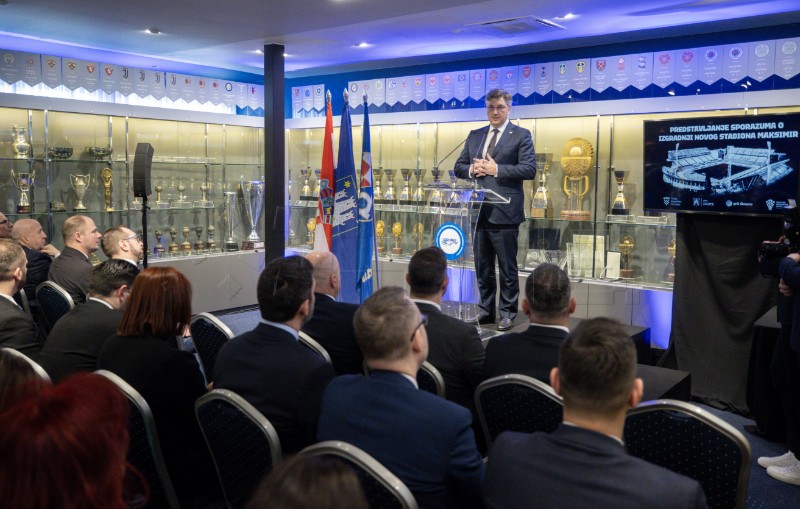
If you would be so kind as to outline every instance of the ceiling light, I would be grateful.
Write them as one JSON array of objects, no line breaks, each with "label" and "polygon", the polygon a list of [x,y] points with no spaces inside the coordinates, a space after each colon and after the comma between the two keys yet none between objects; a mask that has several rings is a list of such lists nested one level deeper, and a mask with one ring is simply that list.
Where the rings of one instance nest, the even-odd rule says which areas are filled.
[{"label": "ceiling light", "polygon": [[155,35],[160,34],[161,32],[158,28],[154,27],[151,27],[146,30],[147,33]]},{"label": "ceiling light", "polygon": [[575,14],[571,13],[567,13],[566,15],[560,16],[555,17],[554,19],[561,20],[569,20],[574,18],[577,17]]},{"label": "ceiling light", "polygon": [[370,46],[371,45],[366,42],[362,42],[353,46],[360,48],[365,48]]},{"label": "ceiling light", "polygon": [[255,53],[259,54],[263,54],[263,49],[259,49],[255,50]]}]

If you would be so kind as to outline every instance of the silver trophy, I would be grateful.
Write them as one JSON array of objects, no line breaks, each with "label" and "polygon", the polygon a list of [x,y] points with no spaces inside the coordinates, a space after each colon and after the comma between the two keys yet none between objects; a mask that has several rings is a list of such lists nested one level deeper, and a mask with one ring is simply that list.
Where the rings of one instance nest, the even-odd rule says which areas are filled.
[{"label": "silver trophy", "polygon": [[[430,201],[432,203],[439,204],[442,200],[442,195],[441,190],[437,188],[431,192]],[[441,186],[440,177],[440,172],[439,168],[432,168],[432,174],[433,180],[432,185],[437,186]]]},{"label": "silver trophy", "polygon": [[381,180],[383,171],[382,168],[373,168],[373,200],[377,203],[383,199],[381,187]]},{"label": "silver trophy", "polygon": [[316,180],[315,187],[313,192],[312,197],[316,198],[319,197],[321,189],[321,169],[314,169],[314,174],[316,178]]},{"label": "silver trophy", "polygon": [[426,173],[426,169],[422,168],[418,168],[413,170],[413,172],[417,182],[417,185],[413,193],[413,202],[425,202],[426,193],[423,188],[423,180]]},{"label": "silver trophy", "polygon": [[87,208],[83,202],[87,189],[91,183],[91,174],[80,175],[70,174],[70,183],[75,192],[77,198],[77,202],[72,211],[85,211]]},{"label": "silver trophy", "polygon": [[394,177],[396,170],[392,169],[384,169],[383,171],[387,178],[387,188],[384,194],[384,199],[388,201],[394,201],[396,198],[394,184]]},{"label": "silver trophy", "polygon": [[246,240],[242,245],[242,249],[246,250],[259,249],[264,248],[264,243],[260,238],[257,232],[257,227],[263,210],[264,198],[264,180],[258,180],[248,181],[242,180],[240,181],[242,193],[244,200],[244,208],[247,219],[251,227],[251,232]]},{"label": "silver trophy", "polygon": [[25,159],[29,157],[31,148],[31,144],[28,140],[28,132],[26,128],[13,125],[12,128],[12,148],[16,158],[21,159]]},{"label": "silver trophy", "polygon": [[16,208],[18,214],[27,214],[32,212],[32,206],[29,193],[34,184],[35,176],[35,170],[29,173],[27,172],[22,173],[11,170],[11,177],[14,184],[19,189],[19,198]]},{"label": "silver trophy", "polygon": [[407,202],[411,199],[410,182],[410,176],[413,169],[406,168],[400,169],[403,180],[403,187],[400,193],[399,200],[402,202]]},{"label": "silver trophy", "polygon": [[233,223],[234,213],[236,209],[236,197],[237,193],[232,191],[227,191],[223,193],[225,198],[225,213],[224,218],[227,234],[227,238],[224,244],[224,251],[238,251],[239,249],[238,244],[234,237],[234,225]]}]

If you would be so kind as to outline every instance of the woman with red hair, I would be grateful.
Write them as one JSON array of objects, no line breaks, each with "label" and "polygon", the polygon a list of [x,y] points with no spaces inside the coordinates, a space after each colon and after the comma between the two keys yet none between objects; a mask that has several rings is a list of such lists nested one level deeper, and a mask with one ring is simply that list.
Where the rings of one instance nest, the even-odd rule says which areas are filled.
[{"label": "woman with red hair", "polygon": [[199,507],[213,500],[222,499],[214,467],[194,413],[194,403],[207,389],[198,364],[193,355],[180,349],[183,334],[191,320],[191,286],[184,274],[171,267],[151,267],[144,270],[137,276],[117,331],[117,336],[106,341],[98,356],[97,368],[110,371],[118,375],[140,393],[152,411],[166,466],[182,507],[186,508]]},{"label": "woman with red hair", "polygon": [[123,489],[126,472],[126,456],[128,448],[128,421],[129,405],[125,397],[114,384],[100,376],[82,372],[57,385],[33,384],[30,390],[19,392],[0,415],[0,507],[19,509],[124,509],[128,508]]}]

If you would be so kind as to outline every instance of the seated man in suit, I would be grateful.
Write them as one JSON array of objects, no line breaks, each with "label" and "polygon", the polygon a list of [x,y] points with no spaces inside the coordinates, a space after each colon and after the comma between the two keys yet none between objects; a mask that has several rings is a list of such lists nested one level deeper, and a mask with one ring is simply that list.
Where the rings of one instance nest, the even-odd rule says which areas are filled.
[{"label": "seated man in suit", "polygon": [[343,440],[363,449],[402,480],[412,492],[420,507],[426,509],[483,507],[480,486],[484,470],[471,427],[471,415],[467,409],[418,388],[415,377],[428,352],[428,344],[424,318],[414,304],[399,287],[383,287],[361,305],[355,316],[356,337],[371,372],[370,376],[344,375],[333,380],[325,391],[319,423],[318,440]]},{"label": "seated man in suit", "polygon": [[52,263],[49,270],[48,279],[54,282],[66,290],[70,295],[75,303],[85,302],[92,276],[92,265],[89,260],[89,255],[98,249],[98,242],[101,237],[93,220],[86,216],[77,215],[68,218],[63,224],[62,233],[65,247],[60,255]]},{"label": "seated man in suit", "polygon": [[636,376],[636,350],[632,340],[620,323],[605,317],[581,321],[561,346],[558,366],[550,372],[551,385],[564,399],[563,422],[552,434],[540,432],[530,434],[511,432],[500,433],[490,452],[484,491],[488,508],[516,509],[539,508],[604,508],[608,507],[693,509],[706,507],[705,497],[699,482],[626,454],[622,437],[627,410],[637,405],[643,395],[643,381]]},{"label": "seated man in suit", "polygon": [[55,383],[73,373],[81,371],[95,371],[98,354],[106,339],[115,336],[128,297],[135,278],[138,273],[138,268],[123,260],[108,260],[94,267],[87,302],[78,305],[67,314],[58,320],[49,334],[40,356],[40,362]]},{"label": "seated man in suit", "polygon": [[124,226],[118,225],[107,230],[103,233],[101,241],[102,250],[108,259],[119,259],[124,260],[135,266],[138,271],[139,265],[144,256],[143,242],[141,236]]},{"label": "seated man in suit", "polygon": [[313,274],[315,282],[315,300],[313,317],[302,327],[303,331],[321,344],[329,354],[337,374],[352,374],[363,373],[363,357],[355,339],[353,324],[353,318],[358,306],[350,303],[336,302],[341,285],[339,262],[332,252],[311,252],[306,255],[306,259],[310,261],[314,268]]},{"label": "seated man in suit", "polygon": [[528,276],[525,286],[525,297],[522,303],[523,312],[527,315],[530,322],[529,327],[523,332],[507,334],[491,338],[486,349],[485,373],[486,379],[506,374],[521,374],[526,375],[548,383],[550,370],[558,364],[558,349],[569,332],[568,326],[570,315],[575,311],[576,301],[571,295],[569,279],[564,271],[554,264],[541,264]]},{"label": "seated man in suit", "polygon": [[8,219],[6,215],[0,212],[0,238],[11,238],[12,236],[14,223],[9,219]]},{"label": "seated man in suit", "polygon": [[18,242],[25,252],[27,260],[27,275],[24,290],[28,299],[32,306],[35,301],[35,288],[47,278],[52,258],[59,255],[60,251],[51,244],[46,244],[47,235],[38,221],[34,219],[25,218],[17,221],[12,232],[13,238]]},{"label": "seated man in suit", "polygon": [[285,455],[294,453],[315,442],[317,423],[323,391],[335,374],[334,369],[317,354],[298,342],[298,331],[312,315],[314,306],[314,282],[311,263],[303,257],[291,256],[270,261],[260,276],[257,285],[257,297],[262,319],[255,329],[234,338],[225,344],[218,354],[213,371],[215,388],[231,390],[244,398],[266,416],[276,429]]},{"label": "seated man in suit", "polygon": [[427,360],[440,371],[445,382],[447,399],[470,409],[474,409],[474,391],[483,378],[483,368],[485,352],[476,328],[457,319],[446,315],[441,310],[441,301],[448,287],[447,260],[443,251],[439,247],[432,246],[417,251],[409,262],[406,280],[410,287],[410,298],[428,319],[426,326],[429,348]]},{"label": "seated man in suit", "polygon": [[28,314],[14,301],[13,296],[24,287],[27,271],[25,254],[20,246],[10,238],[1,238],[0,243],[0,347],[7,347],[15,349],[37,361],[44,339],[39,329]]}]

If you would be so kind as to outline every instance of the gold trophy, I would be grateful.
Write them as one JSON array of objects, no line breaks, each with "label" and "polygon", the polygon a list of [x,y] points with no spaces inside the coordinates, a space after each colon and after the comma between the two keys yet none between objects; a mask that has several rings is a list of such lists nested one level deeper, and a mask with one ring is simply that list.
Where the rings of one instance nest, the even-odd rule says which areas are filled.
[{"label": "gold trophy", "polygon": [[379,203],[383,199],[381,187],[382,168],[373,168],[373,198],[375,203]]},{"label": "gold trophy", "polygon": [[316,198],[319,197],[321,189],[321,169],[314,169],[314,173],[316,180],[314,190],[312,196],[312,197]]},{"label": "gold trophy", "polygon": [[111,193],[112,181],[113,174],[110,167],[106,167],[101,170],[100,174],[100,178],[104,188],[104,192],[105,200],[106,211],[110,212],[114,210],[112,206],[112,197]]},{"label": "gold trophy", "polygon": [[163,257],[165,251],[164,247],[162,243],[162,238],[163,234],[162,230],[157,228],[154,232],[154,234],[156,241],[156,245],[154,250],[157,258]]},{"label": "gold trophy", "polygon": [[413,201],[420,203],[425,201],[425,192],[422,187],[426,171],[424,168],[418,168],[413,170],[413,172],[417,182],[417,185],[414,191],[413,196]]},{"label": "gold trophy", "polygon": [[314,246],[315,242],[315,230],[317,225],[315,217],[312,217],[307,220],[306,227],[308,232],[307,235],[307,240],[306,244],[309,246]]},{"label": "gold trophy", "polygon": [[414,228],[414,233],[416,237],[417,243],[417,251],[420,251],[422,249],[422,245],[424,233],[424,223],[417,223]]},{"label": "gold trophy", "polygon": [[91,183],[91,174],[79,175],[70,174],[70,183],[75,192],[77,198],[77,202],[72,211],[85,211],[87,208],[83,202],[87,189]]},{"label": "gold trophy", "polygon": [[539,175],[539,184],[533,194],[531,204],[531,218],[553,218],[553,206],[547,186],[547,179],[552,158],[552,153],[536,153],[536,164]]},{"label": "gold trophy", "polygon": [[618,191],[611,208],[611,215],[630,215],[630,210],[626,197],[624,193],[624,185],[627,179],[627,171],[616,170],[612,169],[614,178],[617,185]]},{"label": "gold trophy", "polygon": [[23,127],[19,127],[16,125],[12,125],[12,149],[17,159],[26,159],[29,157],[31,146],[27,136],[27,129]]},{"label": "gold trophy", "polygon": [[384,194],[384,200],[389,201],[394,201],[396,198],[394,186],[394,175],[396,170],[392,169],[383,169],[384,172],[387,178],[387,188]]},{"label": "gold trophy", "polygon": [[196,226],[195,229],[196,236],[196,240],[194,243],[194,251],[198,253],[205,250],[205,242],[201,238],[203,230],[203,226]]},{"label": "gold trophy", "polygon": [[214,206],[213,202],[208,199],[207,194],[211,188],[211,184],[206,181],[202,181],[199,186],[201,194],[201,199],[193,201],[193,207],[198,208],[213,208]]},{"label": "gold trophy", "polygon": [[669,271],[667,275],[667,281],[670,283],[674,283],[675,272],[676,250],[677,248],[675,239],[671,239],[669,243],[667,248],[669,255]]},{"label": "gold trophy", "polygon": [[[441,190],[437,188],[431,192],[430,201],[432,204],[436,204],[441,203],[442,199],[442,194]],[[440,170],[437,168],[433,168],[432,171],[433,182],[431,183],[435,186],[440,184]]]},{"label": "gold trophy", "polygon": [[394,239],[394,246],[391,250],[393,254],[397,255],[402,254],[403,251],[400,245],[400,242],[403,229],[401,222],[395,222],[392,227],[392,232]]},{"label": "gold trophy", "polygon": [[381,254],[385,253],[385,223],[381,220],[377,220],[375,227],[378,247],[377,248],[377,253]]},{"label": "gold trophy", "polygon": [[633,237],[629,236],[624,236],[622,240],[619,244],[620,253],[622,254],[622,267],[620,270],[620,277],[624,279],[630,279],[634,277],[634,271],[630,266],[630,257],[635,248],[635,243]]},{"label": "gold trophy", "polygon": [[411,199],[410,180],[410,175],[412,170],[408,168],[404,168],[400,170],[403,180],[403,187],[400,193],[399,200],[402,202],[407,202]]},{"label": "gold trophy", "polygon": [[21,173],[11,170],[11,177],[14,184],[19,189],[19,196],[16,208],[18,214],[27,214],[32,212],[32,205],[29,193],[34,184],[35,176],[35,170],[29,173],[27,172]]},{"label": "gold trophy", "polygon": [[155,204],[157,209],[169,209],[169,202],[162,200],[162,193],[164,189],[163,181],[161,181],[155,185],[154,189],[156,193],[156,202]]},{"label": "gold trophy", "polygon": [[184,255],[190,254],[192,249],[192,245],[188,238],[190,234],[190,227],[184,226],[181,232],[185,240],[181,243],[180,248]]},{"label": "gold trophy", "polygon": [[169,227],[169,233],[171,240],[168,246],[168,251],[170,256],[174,256],[178,254],[179,250],[179,246],[176,242],[177,231],[175,227]]},{"label": "gold trophy", "polygon": [[187,188],[185,181],[181,178],[179,178],[176,188],[178,192],[178,196],[176,200],[172,204],[172,208],[182,209],[191,208],[191,202],[188,201],[185,192]]},{"label": "gold trophy", "polygon": [[206,247],[210,253],[214,251],[218,248],[214,239],[215,231],[215,225],[209,225],[207,230],[207,234]]},{"label": "gold trophy", "polygon": [[560,218],[570,220],[590,220],[590,212],[582,210],[582,200],[589,190],[589,178],[587,174],[590,169],[594,155],[592,146],[587,140],[580,138],[571,138],[563,147],[561,160],[562,170],[564,174],[563,189],[567,197],[566,209],[561,211]]},{"label": "gold trophy", "polygon": [[305,201],[309,201],[313,198],[309,182],[310,177],[311,173],[311,169],[308,167],[306,168],[301,168],[300,172],[303,178],[303,184],[301,190],[300,196],[300,200]]}]

